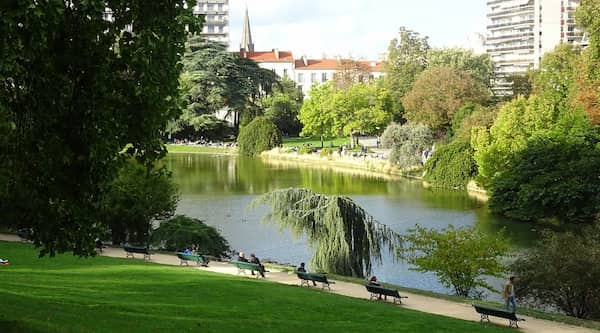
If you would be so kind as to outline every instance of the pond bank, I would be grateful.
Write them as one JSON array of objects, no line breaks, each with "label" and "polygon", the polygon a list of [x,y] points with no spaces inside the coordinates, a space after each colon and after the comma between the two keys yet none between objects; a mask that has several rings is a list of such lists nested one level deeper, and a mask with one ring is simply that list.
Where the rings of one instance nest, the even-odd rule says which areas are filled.
[{"label": "pond bank", "polygon": [[[401,178],[407,178],[417,180],[423,180],[421,169],[415,168],[407,170],[399,168],[390,164],[387,159],[378,158],[373,155],[369,155],[354,157],[349,155],[345,156],[341,156],[337,153],[333,153],[329,155],[323,156],[317,153],[309,154],[300,154],[296,152],[288,152],[279,148],[261,153],[260,157],[265,163],[273,165],[286,165],[294,164],[307,165],[318,168],[333,169],[343,172],[354,174],[380,177],[389,180],[397,180]],[[470,181],[466,189],[469,196],[483,202],[487,202],[489,198],[485,190],[477,185],[474,181]],[[428,186],[424,181],[424,186]]]}]

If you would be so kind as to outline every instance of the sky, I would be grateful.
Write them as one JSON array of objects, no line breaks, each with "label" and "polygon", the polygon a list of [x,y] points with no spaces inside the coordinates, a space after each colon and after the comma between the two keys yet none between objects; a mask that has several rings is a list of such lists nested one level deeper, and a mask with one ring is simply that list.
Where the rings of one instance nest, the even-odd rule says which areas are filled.
[{"label": "sky", "polygon": [[292,51],[295,57],[306,55],[310,57],[333,57],[337,55],[373,60],[379,59],[386,50],[391,40],[397,36],[398,30],[402,25],[427,37],[432,47],[451,47],[455,46],[471,48],[476,44],[476,33],[485,33],[486,19],[486,0],[289,0],[230,0],[230,50],[238,50],[241,39],[244,13],[246,4],[249,12],[252,36],[256,51],[266,51],[276,48],[280,50]]}]

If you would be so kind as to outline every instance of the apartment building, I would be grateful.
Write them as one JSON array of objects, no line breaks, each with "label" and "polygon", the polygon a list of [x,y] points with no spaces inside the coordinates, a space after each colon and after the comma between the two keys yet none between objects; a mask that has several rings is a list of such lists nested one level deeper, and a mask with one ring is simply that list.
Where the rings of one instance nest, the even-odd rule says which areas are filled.
[{"label": "apartment building", "polygon": [[196,5],[194,8],[194,14],[199,15],[205,15],[205,23],[201,35],[210,40],[224,43],[229,47],[229,28],[230,24],[229,17],[229,0],[198,0]]},{"label": "apartment building", "polygon": [[496,78],[493,86],[496,93],[500,95],[509,95],[511,86],[506,79],[509,75],[525,73],[529,69],[538,68],[543,54],[554,49],[559,43],[571,43],[578,44],[582,41],[583,33],[575,27],[574,15],[575,9],[579,6],[580,0],[488,0],[487,4],[488,8],[488,19],[486,48],[494,63]]}]

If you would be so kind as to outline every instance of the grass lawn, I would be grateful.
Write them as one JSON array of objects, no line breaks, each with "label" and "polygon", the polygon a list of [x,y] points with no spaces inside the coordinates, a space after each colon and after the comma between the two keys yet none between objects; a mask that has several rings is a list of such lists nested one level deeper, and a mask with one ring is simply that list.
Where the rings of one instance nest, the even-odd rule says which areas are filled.
[{"label": "grass lawn", "polygon": [[21,332],[245,332],[425,332],[509,332],[514,331],[503,327],[464,321],[418,312],[391,305],[350,298],[319,291],[251,279],[199,271],[192,268],[151,264],[136,260],[102,257],[82,259],[68,255],[38,259],[36,250],[29,244],[0,242],[0,257],[10,259],[12,265],[0,267],[0,333]]},{"label": "grass lawn", "polygon": [[[314,147],[320,148],[321,144],[320,137],[283,137],[283,147],[291,147],[295,146],[299,147],[308,144],[312,145]],[[332,143],[334,147],[338,147],[342,145],[349,145],[350,141],[349,142],[349,137],[338,137],[334,138],[324,138],[324,147],[331,147]]]},{"label": "grass lawn", "polygon": [[237,154],[237,148],[225,147],[209,147],[193,145],[167,144],[166,146],[169,153],[192,153],[225,154]]}]

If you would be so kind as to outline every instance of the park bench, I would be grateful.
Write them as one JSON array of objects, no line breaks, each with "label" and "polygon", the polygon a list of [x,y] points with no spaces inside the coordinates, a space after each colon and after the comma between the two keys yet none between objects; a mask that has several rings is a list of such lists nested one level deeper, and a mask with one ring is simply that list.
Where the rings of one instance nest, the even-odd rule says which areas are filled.
[{"label": "park bench", "polygon": [[177,256],[180,260],[180,265],[188,265],[188,261],[191,261],[196,262],[197,266],[201,266],[208,267],[208,262],[209,262],[204,256],[197,254],[188,254],[181,252],[177,252]]},{"label": "park bench", "polygon": [[316,273],[300,272],[296,271],[297,276],[300,280],[300,286],[306,285],[308,287],[310,286],[309,282],[320,282],[322,285],[322,289],[326,288],[330,291],[330,284],[335,284],[335,282],[333,281],[329,281],[327,278],[326,274],[322,273]]},{"label": "park bench", "polygon": [[[241,261],[231,260],[229,263],[237,267],[238,270],[238,274],[246,274],[245,270],[255,271],[257,272],[256,276],[258,279],[261,275],[259,272],[261,271],[261,267],[257,264]],[[265,269],[262,273],[267,272]]]},{"label": "park bench", "polygon": [[526,319],[518,318],[514,312],[510,312],[500,309],[491,308],[475,304],[473,304],[474,309],[475,308],[476,312],[480,314],[480,322],[486,320],[490,323],[489,316],[493,316],[508,319],[509,321],[509,327],[513,327],[518,328],[518,322]]},{"label": "park bench", "polygon": [[149,250],[148,247],[140,246],[125,245],[123,248],[125,250],[126,254],[126,258],[132,257],[130,258],[134,259],[134,253],[144,254],[144,260],[149,259],[147,260],[151,260],[151,255]]},{"label": "park bench", "polygon": [[394,289],[390,289],[380,286],[373,285],[369,284],[364,285],[370,294],[370,300],[377,299],[381,299],[382,295],[387,297],[388,296],[393,297],[393,302],[395,305],[396,301],[401,304],[402,302],[402,298],[409,298],[406,296],[400,296],[398,290]]},{"label": "park bench", "polygon": [[17,234],[21,239],[22,241],[26,241],[31,240],[32,234],[32,230],[28,228],[22,228],[18,230],[17,229]]}]

